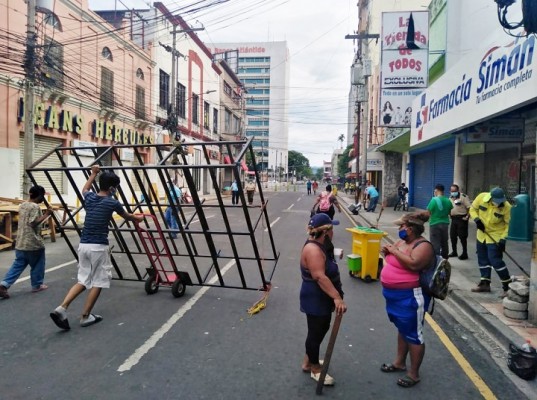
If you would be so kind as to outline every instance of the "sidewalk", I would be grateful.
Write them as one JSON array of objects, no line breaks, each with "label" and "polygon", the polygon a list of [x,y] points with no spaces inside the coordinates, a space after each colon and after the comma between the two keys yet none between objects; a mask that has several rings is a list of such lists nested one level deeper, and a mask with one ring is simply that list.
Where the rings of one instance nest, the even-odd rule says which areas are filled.
[{"label": "sidewalk", "polygon": [[[468,251],[469,259],[463,261],[456,258],[449,258],[452,268],[452,274],[450,284],[451,294],[447,297],[459,306],[501,343],[506,352],[510,342],[521,345],[527,339],[531,340],[533,345],[537,346],[537,327],[526,321],[517,321],[504,316],[502,301],[499,296],[503,291],[498,277],[495,271],[492,271],[491,293],[472,293],[470,289],[476,285],[480,279],[475,246],[476,230],[475,224],[469,223]],[[370,213],[360,210],[359,215],[353,215],[348,212],[347,206],[354,203],[354,195],[346,195],[343,191],[338,191],[338,199],[352,219],[360,225],[377,227],[378,218],[378,229],[388,232],[387,240],[393,243],[398,239],[398,228],[392,223],[405,213],[401,211],[394,211],[392,207],[386,207],[380,216],[381,204],[377,205],[376,212]],[[506,248],[510,255],[529,273],[531,258],[531,242],[522,242],[508,241]],[[523,276],[522,271],[505,255],[504,259],[509,269],[510,275]],[[426,223],[424,237],[429,238],[429,225]],[[460,241],[458,245],[459,255],[461,252]],[[411,208],[411,212],[420,210]]]}]

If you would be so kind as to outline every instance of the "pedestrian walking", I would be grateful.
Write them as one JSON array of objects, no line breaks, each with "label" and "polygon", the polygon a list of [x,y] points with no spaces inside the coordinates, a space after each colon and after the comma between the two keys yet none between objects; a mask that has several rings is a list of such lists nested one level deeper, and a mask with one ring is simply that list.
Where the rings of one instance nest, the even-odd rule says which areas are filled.
[{"label": "pedestrian walking", "polygon": [[[169,182],[169,190],[168,194],[169,200],[169,205],[165,212],[165,219],[168,227],[172,230],[177,231],[179,227],[178,221],[172,209],[177,207],[181,201],[182,197],[182,192],[173,182]],[[173,239],[177,239],[177,233],[174,232],[170,234]]]},{"label": "pedestrian walking", "polygon": [[247,194],[248,204],[251,205],[253,204],[254,195],[256,187],[255,182],[253,179],[249,179],[247,183],[246,184],[245,189]]},{"label": "pedestrian walking", "polygon": [[491,268],[495,269],[501,281],[504,293],[500,297],[507,297],[508,286],[511,281],[509,271],[503,259],[508,232],[511,210],[511,204],[507,201],[503,189],[496,187],[489,192],[484,192],[479,194],[472,203],[470,210],[470,215],[477,227],[476,240],[477,255],[481,278],[477,287],[473,288],[471,292],[490,292],[491,274]]},{"label": "pedestrian walking", "polygon": [[[330,219],[326,214],[321,213],[313,216],[310,220],[308,226],[308,239],[302,249],[300,261],[300,267],[302,278],[302,283],[300,293],[300,311],[306,314],[308,331],[305,343],[305,354],[302,364],[302,371],[310,373],[311,378],[318,382],[321,373],[322,363],[319,359],[320,346],[330,327],[331,315],[334,311],[338,314],[344,313],[347,307],[343,299],[343,291],[337,262],[334,256],[333,235],[333,226],[338,225],[339,221]],[[332,385],[336,382],[333,377],[327,374],[323,385]],[[343,258],[343,252],[338,257]]]},{"label": "pedestrian walking", "polygon": [[462,252],[458,259],[463,260],[468,259],[467,246],[469,211],[471,204],[470,200],[466,194],[460,192],[460,187],[455,183],[450,186],[450,200],[452,203],[453,207],[450,213],[451,220],[450,231],[450,236],[452,247],[452,251],[449,255],[449,257],[458,257],[457,244],[457,239],[460,239],[462,248]]},{"label": "pedestrian walking", "polygon": [[333,220],[336,206],[340,214],[341,212],[341,208],[338,201],[336,196],[333,195],[331,185],[327,185],[326,190],[320,193],[316,200],[311,211],[311,215],[318,213],[324,213],[328,215]]},{"label": "pedestrian walking", "polygon": [[307,183],[306,181],[307,195],[311,195],[312,191],[312,183],[310,179],[308,179]]},{"label": "pedestrian walking", "polygon": [[[381,371],[386,373],[403,372],[407,375],[397,380],[398,385],[405,388],[410,388],[420,382],[419,370],[424,357],[425,349],[423,334],[423,328],[425,313],[428,309],[431,297],[422,291],[419,280],[420,271],[430,266],[436,261],[433,248],[422,235],[424,231],[424,224],[429,219],[428,215],[421,213],[409,213],[393,223],[399,226],[399,241],[385,246],[381,249],[385,256],[385,264],[381,272],[382,292],[386,302],[386,311],[390,320],[396,327],[398,332],[396,357],[393,362],[381,365]],[[406,363],[407,355],[410,355],[410,368],[407,370]]]},{"label": "pedestrian walking", "polygon": [[366,212],[375,212],[376,207],[379,199],[379,193],[375,186],[370,183],[367,187],[366,190],[366,194],[368,195],[369,199],[369,204],[366,210]]},{"label": "pedestrian walking", "polygon": [[446,260],[449,256],[449,249],[448,245],[449,239],[449,218],[451,210],[453,206],[450,200],[444,196],[445,187],[441,184],[436,184],[433,197],[430,201],[425,212],[430,218],[429,222],[430,226],[430,240],[435,250],[435,254],[439,254]]},{"label": "pedestrian walking", "polygon": [[16,281],[27,266],[30,265],[31,270],[30,277],[32,292],[39,292],[49,287],[43,283],[45,274],[45,248],[43,239],[41,236],[41,224],[52,214],[52,210],[49,208],[42,214],[39,204],[43,202],[45,197],[45,189],[41,186],[37,185],[30,188],[29,193],[29,199],[20,205],[18,213],[18,229],[15,248],[15,259],[4,278],[0,283],[0,298],[8,299],[10,297],[8,290]]},{"label": "pedestrian walking", "polygon": [[318,183],[315,179],[312,184],[313,193],[315,196],[318,188]]},{"label": "pedestrian walking", "polygon": [[120,179],[114,172],[103,172],[99,179],[99,191],[96,193],[90,190],[100,170],[99,165],[93,165],[91,169],[91,174],[82,190],[86,215],[78,249],[78,282],[71,287],[62,303],[51,312],[50,316],[55,324],[63,330],[70,330],[68,319],[67,310],[71,303],[85,290],[89,289],[80,321],[81,327],[86,327],[102,321],[103,317],[92,313],[93,308],[103,288],[109,288],[112,275],[112,266],[110,258],[110,251],[108,237],[110,220],[114,211],[128,221],[137,223],[143,220],[143,216],[128,213],[114,196],[120,184]]},{"label": "pedestrian walking", "polygon": [[232,183],[231,185],[232,199],[232,205],[237,205],[239,202],[239,192],[238,185],[235,179]]}]

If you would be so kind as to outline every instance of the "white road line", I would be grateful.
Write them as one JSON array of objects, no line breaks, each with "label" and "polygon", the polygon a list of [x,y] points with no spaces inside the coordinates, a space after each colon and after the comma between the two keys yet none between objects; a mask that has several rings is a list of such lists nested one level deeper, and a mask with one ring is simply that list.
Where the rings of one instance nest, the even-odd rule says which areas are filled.
[{"label": "white road line", "polygon": [[[45,273],[48,273],[65,267],[73,264],[77,263],[77,259],[70,261],[51,268],[45,270]],[[26,281],[30,279],[30,276],[26,276],[28,277],[19,278],[15,283],[16,284],[21,282]]]},{"label": "white road line", "polygon": [[294,208],[294,203],[289,207],[288,208],[286,211],[292,210],[291,209],[293,206]]},{"label": "white road line", "polygon": [[[275,223],[279,221],[280,217],[279,217],[275,219],[270,225],[271,229]],[[268,228],[267,228],[263,231],[268,232]]]},{"label": "white road line", "polygon": [[[116,371],[120,372],[130,371],[141,359],[146,354],[163,338],[165,334],[169,332],[172,327],[183,317],[210,288],[209,286],[204,286],[198,290],[199,291],[183,305],[179,308],[177,312],[173,315],[143,344],[128,358],[123,363]],[[232,260],[221,269],[221,275],[223,275],[235,264],[235,260]],[[218,281],[218,276],[216,275],[207,283],[214,284]]]},{"label": "white road line", "polygon": [[[197,219],[193,220],[190,224],[191,225],[195,223],[199,222],[199,219]],[[205,217],[207,218],[205,219],[209,219],[215,217],[215,215],[210,215]]]}]

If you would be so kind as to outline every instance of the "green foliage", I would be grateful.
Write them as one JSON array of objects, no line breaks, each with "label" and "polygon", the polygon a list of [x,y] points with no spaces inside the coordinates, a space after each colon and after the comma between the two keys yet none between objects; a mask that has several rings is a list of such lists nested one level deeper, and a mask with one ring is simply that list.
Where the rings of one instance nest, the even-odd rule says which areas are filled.
[{"label": "green foliage", "polygon": [[350,172],[350,168],[348,167],[348,163],[352,160],[349,156],[350,149],[351,151],[353,147],[352,143],[344,150],[343,154],[339,157],[337,169],[339,171],[339,175],[340,177],[344,177],[346,173]]},{"label": "green foliage", "polygon": [[296,179],[301,179],[311,177],[312,172],[311,168],[309,164],[309,160],[301,153],[293,150],[289,150],[288,155],[288,164],[289,172],[295,172]]}]

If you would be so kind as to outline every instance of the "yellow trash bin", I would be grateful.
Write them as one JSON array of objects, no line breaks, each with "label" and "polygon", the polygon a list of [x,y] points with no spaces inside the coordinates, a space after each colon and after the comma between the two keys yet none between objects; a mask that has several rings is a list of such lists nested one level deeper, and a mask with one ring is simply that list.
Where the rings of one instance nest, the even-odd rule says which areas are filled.
[{"label": "yellow trash bin", "polygon": [[347,228],[347,231],[352,232],[352,253],[361,256],[361,266],[360,270],[355,272],[351,271],[352,275],[360,278],[367,282],[370,282],[378,279],[379,258],[382,237],[387,236],[387,233],[377,229],[358,226],[353,228]]}]

